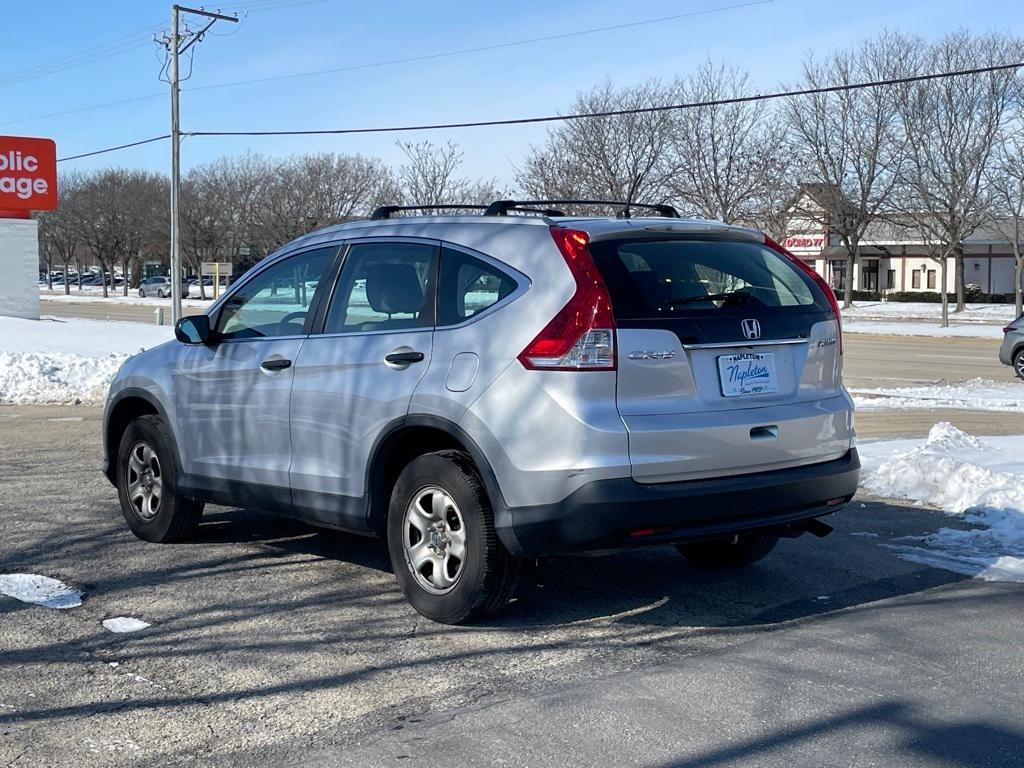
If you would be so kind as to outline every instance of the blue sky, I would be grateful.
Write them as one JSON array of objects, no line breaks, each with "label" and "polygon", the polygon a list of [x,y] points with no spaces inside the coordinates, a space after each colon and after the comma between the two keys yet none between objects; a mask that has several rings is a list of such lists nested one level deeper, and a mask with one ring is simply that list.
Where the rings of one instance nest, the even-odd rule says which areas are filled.
[{"label": "blue sky", "polygon": [[[610,77],[618,85],[685,75],[708,56],[746,66],[758,86],[767,89],[798,77],[803,54],[839,49],[886,26],[932,38],[960,26],[980,32],[996,29],[1024,35],[1024,15],[1012,12],[1011,0],[928,0],[829,2],[825,0],[775,0],[769,3],[631,28],[435,60],[243,86],[186,92],[182,96],[182,128],[188,130],[331,128],[499,118],[555,113],[566,109],[576,93]],[[644,3],[520,0],[514,3],[436,2],[356,3],[344,0],[225,0],[221,7],[239,8],[244,17],[239,25],[219,23],[197,48],[193,75],[184,88],[423,55],[638,21],[736,4],[744,0],[648,0]],[[77,0],[51,0],[37,3],[12,3],[4,9],[5,42],[0,54],[0,133],[54,137],[62,157],[167,132],[168,126],[167,86],[157,80],[162,58],[144,30],[168,27],[170,3],[147,0],[84,3]],[[395,135],[285,138],[189,138],[183,145],[183,167],[248,150],[273,155],[312,151],[357,152],[399,161]],[[514,166],[546,133],[542,126],[404,134],[403,139],[455,140],[465,152],[465,172],[511,182]],[[86,169],[117,165],[167,170],[169,147],[165,142],[63,165]],[[12,73],[120,39],[125,51],[42,77],[5,84]],[[118,106],[38,119],[29,118],[152,94],[156,97]]]}]

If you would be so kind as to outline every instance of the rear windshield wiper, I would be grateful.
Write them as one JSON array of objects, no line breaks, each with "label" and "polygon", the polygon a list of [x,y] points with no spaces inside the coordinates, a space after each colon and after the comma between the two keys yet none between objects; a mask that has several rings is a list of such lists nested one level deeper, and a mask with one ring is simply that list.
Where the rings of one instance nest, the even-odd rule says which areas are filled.
[{"label": "rear windshield wiper", "polygon": [[670,299],[663,304],[663,307],[672,307],[692,303],[697,303],[711,301],[719,301],[738,300],[742,299],[743,304],[751,298],[751,294],[745,289],[737,289],[737,290],[721,293],[706,294],[702,296],[693,296]]}]

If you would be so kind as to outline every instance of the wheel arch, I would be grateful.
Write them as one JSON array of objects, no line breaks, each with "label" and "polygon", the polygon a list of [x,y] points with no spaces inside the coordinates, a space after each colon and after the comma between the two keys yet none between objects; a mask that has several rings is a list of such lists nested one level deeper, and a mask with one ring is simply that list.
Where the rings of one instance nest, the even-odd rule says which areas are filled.
[{"label": "wheel arch", "polygon": [[367,469],[366,485],[368,500],[367,520],[370,530],[382,537],[386,535],[386,520],[392,490],[400,472],[411,460],[420,455],[446,449],[462,450],[469,455],[481,477],[496,517],[507,508],[495,475],[483,452],[471,437],[455,423],[442,417],[427,415],[415,415],[401,418],[392,422],[383,430],[375,443]]},{"label": "wheel arch", "polygon": [[134,419],[144,415],[159,415],[168,426],[171,433],[171,441],[177,458],[180,458],[172,424],[163,406],[153,394],[144,389],[132,387],[120,391],[107,406],[103,430],[103,443],[104,447],[103,470],[109,481],[116,484],[116,459],[121,437],[128,426]]}]

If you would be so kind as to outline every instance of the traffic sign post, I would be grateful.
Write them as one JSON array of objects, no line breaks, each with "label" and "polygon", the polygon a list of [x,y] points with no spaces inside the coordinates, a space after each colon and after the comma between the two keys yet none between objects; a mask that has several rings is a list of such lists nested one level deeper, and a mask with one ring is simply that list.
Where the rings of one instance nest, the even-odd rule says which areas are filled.
[{"label": "traffic sign post", "polygon": [[219,298],[219,286],[221,276],[227,277],[231,277],[233,273],[233,266],[231,262],[203,262],[201,265],[201,273],[200,278],[208,276],[213,276],[214,299]]}]

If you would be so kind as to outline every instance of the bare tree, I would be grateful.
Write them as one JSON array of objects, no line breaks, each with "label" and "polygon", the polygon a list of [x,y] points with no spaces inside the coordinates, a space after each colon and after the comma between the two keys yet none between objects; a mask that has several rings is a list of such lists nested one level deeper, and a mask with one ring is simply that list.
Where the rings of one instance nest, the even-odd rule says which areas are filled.
[{"label": "bare tree", "polygon": [[1011,244],[1015,267],[1014,274],[1015,312],[1017,317],[1024,313],[1024,297],[1022,293],[1022,278],[1024,274],[1024,161],[1024,125],[1019,119],[997,147],[993,163],[989,170],[987,183],[991,204],[987,212],[989,226]]},{"label": "bare tree", "polygon": [[[668,138],[672,132],[672,119],[667,111],[568,120],[551,129],[543,147],[533,148],[521,168],[517,169],[516,180],[527,196],[546,199],[587,198],[658,203],[668,202],[672,194],[669,183],[672,173]],[[600,112],[656,106],[667,102],[672,92],[653,81],[633,88],[617,89],[608,81],[585,94],[578,95],[570,111],[575,114]]]},{"label": "bare tree", "polygon": [[780,166],[784,134],[778,121],[772,119],[765,102],[718,104],[710,103],[746,96],[752,92],[748,73],[740,69],[707,61],[690,77],[678,83],[673,91],[677,101],[698,105],[676,113],[672,119],[671,143],[673,172],[667,181],[673,197],[698,216],[731,223],[752,220],[776,181],[775,174]]},{"label": "bare tree", "polygon": [[[941,267],[942,326],[948,325],[947,260],[952,256],[955,266],[956,312],[965,309],[963,243],[987,217],[987,192],[985,182],[1013,90],[1014,72],[1000,71],[906,84],[898,89],[898,102],[909,150],[901,175],[901,208],[928,245],[930,255]],[[964,30],[943,37],[927,49],[925,67],[934,71],[963,69],[1013,61],[1019,57],[1019,48],[1008,37],[992,34],[974,38]],[[921,47],[921,41],[907,41]]]},{"label": "bare tree", "polygon": [[391,172],[380,160],[362,157],[326,153],[296,157],[276,163],[256,159],[260,180],[260,202],[252,214],[256,238],[268,251],[316,228],[346,221],[366,214],[395,188]]},{"label": "bare tree", "polygon": [[[872,88],[813,94],[791,98],[786,105],[786,113],[796,155],[810,185],[810,204],[802,207],[800,213],[837,235],[846,249],[846,277],[843,299],[845,308],[852,305],[853,276],[861,242],[868,227],[886,212],[896,186],[904,142],[899,126],[897,103],[891,88]],[[894,34],[886,33],[853,49],[837,53],[821,61],[809,58],[804,61],[803,88],[815,88],[889,78],[907,72],[909,67],[904,48],[909,42]]]},{"label": "bare tree", "polygon": [[83,181],[83,175],[79,172],[73,171],[62,173],[58,181],[60,203],[57,209],[40,215],[40,227],[62,263],[64,293],[70,295],[69,272],[69,265],[75,258],[79,241],[75,227],[74,210],[76,195]]},{"label": "bare tree", "polygon": [[485,204],[505,196],[505,192],[494,179],[475,180],[460,176],[458,172],[463,162],[463,154],[453,142],[442,145],[435,145],[428,141],[418,143],[397,142],[408,160],[397,168],[396,178],[402,201],[408,204],[432,205]]}]

